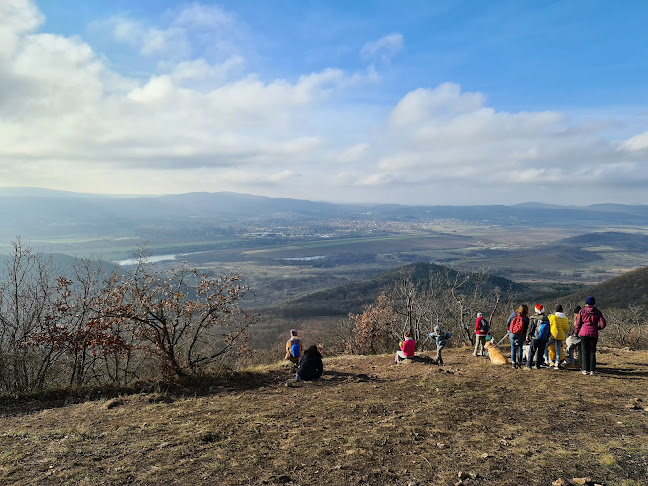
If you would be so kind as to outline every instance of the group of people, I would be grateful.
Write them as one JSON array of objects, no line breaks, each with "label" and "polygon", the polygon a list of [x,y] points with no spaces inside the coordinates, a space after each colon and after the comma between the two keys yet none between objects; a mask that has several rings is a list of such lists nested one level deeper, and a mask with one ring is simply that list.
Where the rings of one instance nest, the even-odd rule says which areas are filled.
[{"label": "group of people", "polygon": [[[522,305],[510,315],[507,321],[507,327],[511,348],[511,360],[513,368],[518,369],[523,367],[523,348],[528,345],[525,368],[530,370],[534,364],[538,370],[545,362],[553,369],[559,369],[563,358],[562,353],[563,343],[567,344],[568,364],[574,365],[574,353],[578,348],[582,374],[594,375],[596,368],[596,348],[600,330],[605,328],[606,322],[602,313],[595,305],[595,298],[589,295],[585,301],[585,308],[576,307],[574,314],[574,323],[573,332],[570,332],[569,320],[565,315],[562,305],[556,305],[553,314],[547,315],[544,306],[540,304],[535,305],[533,316],[529,316],[527,305]],[[483,328],[480,324],[480,315],[478,315],[475,328],[476,340],[475,354],[477,354],[480,337],[483,333]]]},{"label": "group of people", "polygon": [[296,367],[296,373],[295,377],[296,381],[311,381],[320,378],[323,373],[323,365],[322,356],[316,345],[312,345],[305,352],[302,343],[297,334],[297,330],[292,328],[290,337],[286,343],[286,352],[285,359],[293,363]]},{"label": "group of people", "polygon": [[[529,316],[528,306],[524,303],[508,317],[507,324],[507,332],[510,339],[512,368],[517,369],[524,368],[530,371],[534,365],[539,370],[545,363],[552,369],[560,369],[564,357],[567,364],[574,365],[575,361],[574,354],[578,350],[582,373],[586,375],[594,375],[596,368],[596,349],[600,330],[606,328],[606,322],[602,313],[595,305],[595,298],[589,295],[585,300],[585,308],[577,306],[574,312],[574,326],[572,331],[562,305],[557,304],[552,314],[547,315],[543,304],[535,305],[533,315]],[[297,331],[292,329],[290,338],[286,343],[286,352],[285,359],[296,365],[296,380],[313,380],[319,378],[323,372],[322,356],[314,344],[304,352],[302,341],[297,337]],[[490,334],[490,325],[482,313],[478,313],[475,325],[475,341],[474,356],[484,356],[486,352],[485,345]],[[414,358],[416,345],[409,331],[405,331],[395,358],[395,362]],[[452,334],[442,330],[437,324],[429,337],[436,342],[437,348],[435,363],[443,365],[442,352]],[[567,346],[567,356],[563,356],[563,343]],[[527,352],[524,360],[525,347]]]}]

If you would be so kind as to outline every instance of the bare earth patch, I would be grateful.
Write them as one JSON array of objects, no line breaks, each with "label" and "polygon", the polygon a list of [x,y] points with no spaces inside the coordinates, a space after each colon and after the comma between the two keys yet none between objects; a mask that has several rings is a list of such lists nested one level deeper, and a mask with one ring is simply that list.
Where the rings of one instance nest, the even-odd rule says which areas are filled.
[{"label": "bare earth patch", "polygon": [[394,365],[392,356],[340,357],[325,359],[325,376],[316,383],[295,383],[290,366],[278,365],[245,380],[240,386],[230,382],[201,397],[140,394],[18,413],[0,410],[0,483],[21,485],[44,484],[96,485],[113,484],[274,484],[549,485],[557,479],[592,478],[591,484],[620,485],[648,485],[648,353],[606,349],[599,352],[599,375],[585,377],[577,370],[519,370],[491,365],[487,358],[473,358],[466,349],[450,349],[445,352],[446,367],[422,363]]}]

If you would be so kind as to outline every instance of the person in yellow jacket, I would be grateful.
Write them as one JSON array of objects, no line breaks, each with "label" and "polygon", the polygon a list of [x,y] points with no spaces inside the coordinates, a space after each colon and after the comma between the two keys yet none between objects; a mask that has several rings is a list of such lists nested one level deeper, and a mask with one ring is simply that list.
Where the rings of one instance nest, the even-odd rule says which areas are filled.
[{"label": "person in yellow jacket", "polygon": [[[566,338],[569,328],[569,321],[565,314],[564,314],[562,305],[559,304],[555,306],[555,312],[549,316],[550,326],[550,337],[548,341],[545,357],[545,360],[551,365],[553,364],[554,369],[559,369],[559,365],[562,357],[562,345]],[[555,348],[555,357],[551,361],[549,354],[549,348]]]}]

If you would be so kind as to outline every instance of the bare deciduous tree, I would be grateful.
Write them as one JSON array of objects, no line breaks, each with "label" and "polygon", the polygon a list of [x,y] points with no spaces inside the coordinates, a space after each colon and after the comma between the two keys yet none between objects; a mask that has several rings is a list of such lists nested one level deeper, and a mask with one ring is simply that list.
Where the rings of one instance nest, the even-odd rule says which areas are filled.
[{"label": "bare deciduous tree", "polygon": [[246,331],[255,319],[242,310],[239,305],[248,288],[242,284],[242,274],[232,273],[212,277],[202,274],[184,264],[178,269],[167,272],[155,272],[146,258],[140,255],[139,263],[135,271],[124,279],[111,290],[104,312],[108,319],[121,323],[150,353],[159,356],[166,370],[180,377],[197,372],[222,358],[236,355],[246,350],[249,337]]}]

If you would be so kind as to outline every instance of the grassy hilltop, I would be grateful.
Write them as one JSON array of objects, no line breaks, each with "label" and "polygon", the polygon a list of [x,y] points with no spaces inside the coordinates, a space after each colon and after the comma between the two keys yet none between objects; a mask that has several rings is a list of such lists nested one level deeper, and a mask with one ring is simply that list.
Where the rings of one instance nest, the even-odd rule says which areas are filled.
[{"label": "grassy hilltop", "polygon": [[391,355],[326,358],[324,379],[314,383],[295,383],[289,368],[279,364],[238,375],[220,385],[197,390],[141,394],[68,405],[37,401],[17,407],[5,402],[0,420],[0,483],[21,485],[46,484],[157,484],[290,484],[451,485],[459,483],[465,485],[550,485],[554,480],[590,477],[595,482],[608,485],[647,485],[648,477],[648,353],[608,349],[599,351],[599,376],[582,376],[577,370],[528,372],[490,365],[486,358],[472,358],[468,349],[448,349],[444,367],[418,363],[394,365]]}]

